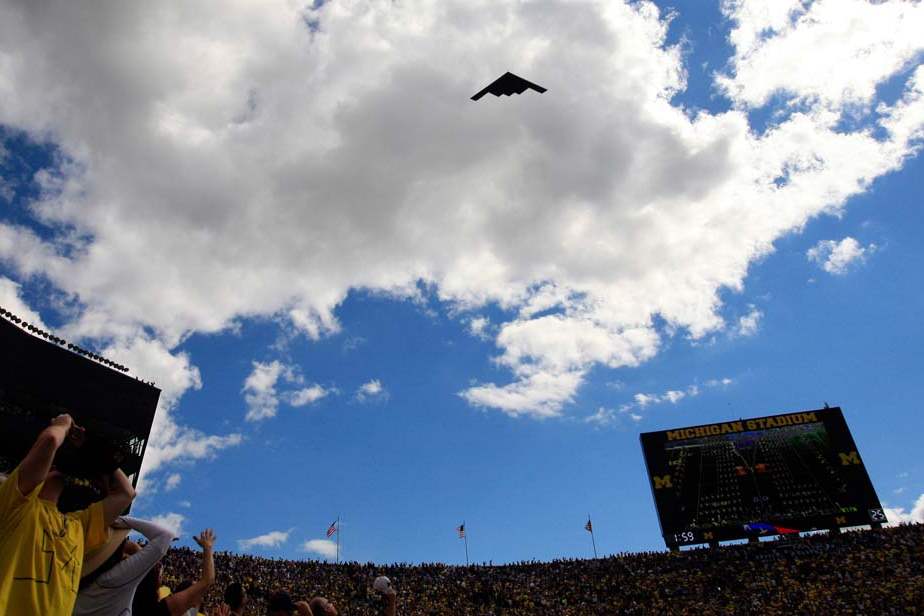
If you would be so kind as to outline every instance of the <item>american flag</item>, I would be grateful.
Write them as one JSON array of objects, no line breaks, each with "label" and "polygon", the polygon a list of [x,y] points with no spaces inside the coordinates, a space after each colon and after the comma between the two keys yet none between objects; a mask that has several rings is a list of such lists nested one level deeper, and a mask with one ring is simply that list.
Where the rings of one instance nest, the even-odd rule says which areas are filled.
[{"label": "american flag", "polygon": [[458,536],[460,539],[465,538],[465,527],[464,523],[462,524],[456,528],[457,533],[458,531]]},{"label": "american flag", "polygon": [[326,535],[328,538],[330,537],[337,532],[337,527],[338,521],[336,521],[332,523],[331,524],[327,530]]},{"label": "american flag", "polygon": [[584,528],[589,532],[593,532],[592,522],[591,522],[590,518],[589,518]]}]

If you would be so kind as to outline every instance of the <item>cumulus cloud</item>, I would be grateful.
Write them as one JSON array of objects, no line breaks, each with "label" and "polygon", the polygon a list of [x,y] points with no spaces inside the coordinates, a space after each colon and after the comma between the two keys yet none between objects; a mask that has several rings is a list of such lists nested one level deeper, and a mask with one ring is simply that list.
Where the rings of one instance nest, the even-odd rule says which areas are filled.
[{"label": "cumulus cloud", "polygon": [[292,406],[297,407],[309,405],[329,395],[332,391],[316,384],[311,386],[293,391],[287,394],[287,401]]},{"label": "cumulus cloud", "polygon": [[388,397],[388,393],[379,379],[373,379],[359,386],[355,394],[355,399],[360,402],[366,402],[374,400],[381,400]]},{"label": "cumulus cloud", "polygon": [[[638,393],[634,394],[632,403],[621,407],[626,410],[633,408],[643,409],[649,406],[666,403],[675,404],[686,398],[699,396],[703,390],[698,384],[691,384],[683,389],[677,390],[667,390],[662,393]],[[726,377],[721,379],[709,379],[703,383],[703,387],[710,389],[720,387],[726,387],[733,384],[733,380]]]},{"label": "cumulus cloud", "polygon": [[[371,289],[398,298],[418,298],[422,282],[456,312],[497,304],[515,317],[496,326],[497,364],[511,376],[503,382],[478,383],[459,393],[473,405],[536,418],[559,415],[596,365],[632,368],[655,356],[661,346],[660,320],[696,339],[724,327],[722,289],[742,290],[750,263],[772,252],[774,240],[839,207],[913,154],[924,123],[924,73],[918,65],[924,4],[904,2],[733,0],[722,4],[730,19],[734,58],[717,83],[734,105],[729,112],[688,114],[670,102],[687,79],[681,49],[664,44],[669,20],[650,2],[535,3],[491,0],[415,0],[399,3],[297,3],[275,0],[218,6],[196,2],[123,3],[89,8],[68,2],[4,4],[0,12],[0,122],[57,147],[54,167],[36,176],[41,192],[28,211],[50,231],[40,235],[17,223],[0,223],[0,258],[22,280],[38,275],[81,304],[70,330],[101,339],[142,331],[169,354],[189,332],[218,332],[244,316],[282,317],[312,340],[340,331],[335,310],[352,289]],[[472,101],[468,97],[514,63],[523,76],[550,88],[546,94]],[[753,131],[747,114],[780,93],[797,100],[760,135]],[[876,86],[899,75],[906,93],[895,104],[876,100]],[[272,399],[256,397],[252,420],[274,414]],[[845,129],[839,121],[849,113],[860,129]]]},{"label": "cumulus cloud", "polygon": [[632,405],[624,405],[618,409],[614,409],[600,406],[594,414],[584,417],[583,421],[593,425],[598,428],[604,427],[619,423],[621,418],[627,418],[635,423],[640,422],[643,418],[643,416],[632,411]]},{"label": "cumulus cloud", "polygon": [[166,478],[165,483],[165,490],[169,492],[177,488],[181,482],[182,476],[178,473],[172,473]]},{"label": "cumulus cloud", "polygon": [[12,313],[24,321],[36,326],[46,331],[54,331],[44,324],[39,314],[33,310],[25,303],[21,297],[21,285],[6,277],[0,276],[0,306]]},{"label": "cumulus cloud", "polygon": [[246,420],[252,422],[274,417],[277,413],[279,401],[276,385],[280,377],[292,374],[291,369],[277,360],[268,363],[252,362],[253,370],[246,378],[242,389],[247,407]]},{"label": "cumulus cloud", "polygon": [[866,0],[817,0],[811,3],[800,0],[728,0],[723,4],[726,14],[737,23],[730,37],[736,51],[732,64],[733,77],[721,76],[718,82],[733,98],[750,106],[763,106],[773,94],[784,93],[801,101],[818,100],[830,108],[839,108],[845,104],[870,104],[874,98],[876,86],[918,59],[922,46],[920,33],[924,25],[924,9],[920,4],[901,1],[870,2]]},{"label": "cumulus cloud", "polygon": [[834,275],[843,275],[848,272],[852,264],[862,263],[871,254],[876,251],[876,244],[871,244],[864,247],[855,239],[848,236],[839,241],[829,240],[822,240],[806,252],[809,260],[816,263],[825,271]]},{"label": "cumulus cloud", "polygon": [[292,530],[285,531],[273,531],[248,539],[242,539],[237,541],[240,550],[246,551],[256,547],[266,548],[271,547],[278,547],[287,541]]},{"label": "cumulus cloud", "polygon": [[624,419],[637,423],[645,417],[640,412],[651,406],[668,403],[675,405],[685,399],[699,396],[706,389],[723,388],[733,384],[733,380],[727,377],[719,379],[709,379],[701,385],[692,384],[682,389],[672,389],[659,393],[637,393],[632,396],[632,401],[621,405],[615,409],[600,406],[595,413],[584,417],[582,422],[592,424],[597,428],[618,424]]},{"label": "cumulus cloud", "polygon": [[898,507],[892,508],[886,507],[884,508],[888,521],[888,526],[894,526],[903,523],[924,523],[924,494],[921,494],[914,503],[910,511],[906,511],[903,507]]},{"label": "cumulus cloud", "polygon": [[187,518],[182,514],[171,512],[169,513],[153,516],[150,520],[154,523],[162,526],[172,531],[175,537],[183,537],[183,528]]},{"label": "cumulus cloud", "polygon": [[481,339],[489,339],[488,330],[490,326],[490,321],[487,317],[473,317],[468,322],[469,332],[474,336]]},{"label": "cumulus cloud", "polygon": [[252,362],[253,369],[245,380],[242,390],[247,407],[246,420],[252,422],[260,421],[273,417],[277,414],[280,401],[284,401],[291,406],[298,407],[309,405],[327,396],[335,390],[325,388],[317,384],[279,392],[277,387],[280,382],[296,385],[304,385],[305,380],[296,367],[290,366],[276,360],[269,362]]},{"label": "cumulus cloud", "polygon": [[763,312],[756,307],[751,305],[748,313],[739,318],[736,326],[735,333],[740,336],[752,336],[758,331],[760,321],[763,316]]},{"label": "cumulus cloud", "polygon": [[332,559],[336,557],[337,551],[337,544],[333,541],[325,539],[310,539],[312,540],[305,541],[302,546],[303,551],[315,554],[321,556],[326,559]]}]

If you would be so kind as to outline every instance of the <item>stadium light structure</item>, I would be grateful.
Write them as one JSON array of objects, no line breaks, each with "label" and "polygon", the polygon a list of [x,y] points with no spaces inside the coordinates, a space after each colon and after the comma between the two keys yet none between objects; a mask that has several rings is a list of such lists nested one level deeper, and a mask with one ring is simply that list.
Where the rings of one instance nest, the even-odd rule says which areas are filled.
[{"label": "stadium light structure", "polygon": [[[22,319],[12,312],[0,306],[0,316],[35,335],[44,339],[56,345],[61,346],[74,353],[85,357],[91,359],[112,369],[124,373],[130,372],[129,368],[102,356],[91,352],[81,347],[42,329],[39,327]],[[141,381],[153,386],[153,382]]]}]

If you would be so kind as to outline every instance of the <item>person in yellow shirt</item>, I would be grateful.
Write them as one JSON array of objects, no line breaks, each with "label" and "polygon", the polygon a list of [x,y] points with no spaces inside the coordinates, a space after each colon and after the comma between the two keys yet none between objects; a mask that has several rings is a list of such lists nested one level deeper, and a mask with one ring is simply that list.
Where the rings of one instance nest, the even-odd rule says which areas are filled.
[{"label": "person in yellow shirt", "polygon": [[66,439],[78,446],[83,442],[84,432],[67,413],[54,418],[49,427],[42,431],[25,458],[0,486],[0,614],[22,616],[71,616],[78,591],[85,551],[93,549],[106,541],[110,524],[134,499],[135,493],[131,483],[121,470],[116,470],[110,478],[108,494],[100,501],[81,511],[63,514],[58,510],[57,503],[65,485],[65,477],[53,467],[55,455]]}]

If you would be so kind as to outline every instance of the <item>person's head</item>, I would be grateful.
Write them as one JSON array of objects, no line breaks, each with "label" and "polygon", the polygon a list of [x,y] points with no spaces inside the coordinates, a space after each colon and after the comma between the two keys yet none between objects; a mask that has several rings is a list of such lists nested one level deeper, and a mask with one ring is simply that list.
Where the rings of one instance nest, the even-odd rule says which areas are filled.
[{"label": "person's head", "polygon": [[337,616],[337,610],[326,598],[317,596],[313,598],[309,603],[309,606],[311,610],[312,616]]},{"label": "person's head", "polygon": [[[100,551],[107,551],[111,549],[111,553],[101,562],[97,559],[105,555],[103,554],[98,556],[92,555],[84,561],[84,568],[79,585],[80,589],[86,588],[104,573],[110,570],[117,564],[127,557],[125,553],[125,547],[127,543],[132,543],[126,538],[122,538],[114,549],[109,548],[105,544]],[[109,539],[111,541],[118,541],[118,537]]]},{"label": "person's head", "polygon": [[225,588],[223,599],[225,603],[233,610],[239,610],[243,608],[246,602],[247,596],[243,586],[240,582],[233,582]]},{"label": "person's head", "polygon": [[267,604],[267,612],[268,616],[291,616],[295,610],[296,606],[288,592],[282,591],[276,591],[269,596]]}]

